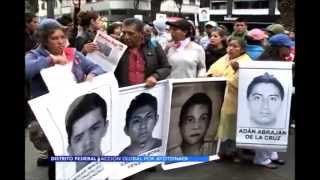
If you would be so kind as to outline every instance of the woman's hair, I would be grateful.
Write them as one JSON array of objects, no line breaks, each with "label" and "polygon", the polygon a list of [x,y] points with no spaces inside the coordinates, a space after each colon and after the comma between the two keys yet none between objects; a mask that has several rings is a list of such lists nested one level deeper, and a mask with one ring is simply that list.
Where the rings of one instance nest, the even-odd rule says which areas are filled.
[{"label": "woman's hair", "polygon": [[228,46],[230,42],[233,41],[237,41],[238,45],[239,44],[242,51],[241,55],[246,53],[246,51],[245,51],[247,43],[246,42],[244,39],[236,37],[231,37],[228,41]]},{"label": "woman's hair", "polygon": [[263,53],[256,59],[258,60],[260,60],[264,61],[262,60],[275,61],[282,61],[282,59],[279,55],[279,51],[280,47],[274,46],[267,46]]},{"label": "woman's hair", "polygon": [[116,22],[112,23],[107,29],[107,32],[109,35],[114,33],[114,30],[118,28],[118,27],[122,27],[122,23],[120,22]]},{"label": "woman's hair", "polygon": [[83,29],[85,29],[89,28],[91,21],[91,19],[96,20],[97,20],[99,16],[95,12],[91,11],[88,11],[84,12],[80,12],[78,15],[78,22],[81,27],[83,27]]},{"label": "woman's hair", "polygon": [[223,47],[227,48],[226,47],[228,46],[226,34],[225,30],[222,28],[219,27],[215,29],[214,28],[211,34],[214,32],[217,32],[222,39],[222,43]]}]

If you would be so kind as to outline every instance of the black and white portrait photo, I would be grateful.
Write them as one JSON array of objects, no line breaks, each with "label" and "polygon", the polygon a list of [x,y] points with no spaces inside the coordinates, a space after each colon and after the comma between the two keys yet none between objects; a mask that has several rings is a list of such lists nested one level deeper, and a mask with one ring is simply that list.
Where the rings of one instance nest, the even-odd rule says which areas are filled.
[{"label": "black and white portrait photo", "polygon": [[272,75],[266,72],[265,74],[255,77],[250,83],[247,89],[247,100],[249,112],[250,120],[253,123],[258,127],[272,127],[276,124],[278,117],[280,111],[282,107],[284,96],[284,89],[278,79]]},{"label": "black and white portrait photo", "polygon": [[252,62],[240,65],[239,74],[238,103],[237,128],[236,143],[237,147],[256,149],[262,148],[282,151],[286,149],[288,141],[288,133],[290,113],[290,108],[292,92],[292,64],[289,62],[261,61],[259,62]]},{"label": "black and white portrait photo", "polygon": [[217,146],[217,142],[215,138],[220,115],[221,105],[222,105],[225,87],[225,81],[193,81],[189,82],[173,83],[173,87],[171,103],[170,120],[167,148],[166,151],[166,155],[173,156],[191,156],[195,155],[202,156],[207,156],[216,154]]},{"label": "black and white portrait photo", "polygon": [[[91,94],[86,94],[79,97],[70,105],[66,115],[66,129],[68,137],[68,151],[69,155],[76,156],[102,156],[101,143],[102,139],[107,132],[109,122],[107,119],[107,105],[104,99],[95,93],[89,93]],[[76,162],[76,170],[79,171],[91,162]]]},{"label": "black and white portrait photo", "polygon": [[157,98],[152,95],[148,93],[141,93],[132,100],[128,109],[126,113],[126,121],[124,129],[125,134],[130,137],[130,145],[123,150],[119,155],[122,156],[137,156],[153,149],[161,146],[162,140],[158,138],[153,137],[152,134],[159,117],[158,110]]}]

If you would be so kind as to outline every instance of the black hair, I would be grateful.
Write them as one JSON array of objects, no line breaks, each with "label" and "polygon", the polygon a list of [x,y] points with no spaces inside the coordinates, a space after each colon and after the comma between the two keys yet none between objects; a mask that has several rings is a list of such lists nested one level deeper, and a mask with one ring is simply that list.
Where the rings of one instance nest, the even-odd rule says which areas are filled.
[{"label": "black hair", "polygon": [[124,20],[123,23],[124,26],[128,26],[135,25],[135,30],[141,33],[143,33],[144,27],[144,23],[140,20],[136,18],[128,18]]},{"label": "black hair", "polygon": [[96,20],[97,20],[99,16],[98,15],[96,12],[91,11],[87,11],[85,12],[81,12],[78,14],[78,18],[79,24],[83,29],[85,29],[89,28],[91,21],[91,19]]},{"label": "black hair", "polygon": [[157,101],[156,97],[155,97],[148,93],[141,93],[132,100],[126,113],[126,122],[125,127],[128,128],[129,128],[129,124],[134,111],[135,111],[139,108],[144,106],[149,105],[155,112],[157,115]]},{"label": "black hair", "polygon": [[257,60],[266,61],[284,61],[284,59],[279,55],[280,47],[274,46],[267,46],[263,53],[257,58]]},{"label": "black hair", "polygon": [[30,13],[25,13],[25,23],[28,23],[32,22],[33,18],[34,18],[38,17],[34,14]]},{"label": "black hair", "polygon": [[186,101],[182,107],[179,120],[179,126],[181,126],[183,121],[183,118],[187,113],[190,107],[191,106],[196,104],[200,104],[207,105],[208,109],[209,119],[211,119],[212,111],[212,102],[210,98],[206,94],[202,93],[197,93],[195,94],[194,94]]},{"label": "black hair", "polygon": [[68,137],[68,141],[70,145],[70,142],[73,131],[73,125],[82,117],[91,111],[97,108],[100,108],[104,121],[105,125],[106,124],[107,110],[107,106],[105,101],[102,97],[95,93],[89,93],[91,94],[86,94],[79,97],[75,99],[69,107],[69,108],[66,115],[66,129]]},{"label": "black hair", "polygon": [[266,72],[265,74],[255,77],[251,82],[248,87],[247,92],[247,99],[249,98],[250,94],[251,94],[253,89],[257,84],[264,83],[270,83],[276,86],[278,89],[280,93],[281,100],[283,100],[284,96],[284,91],[283,87],[279,81],[272,75]]},{"label": "black hair", "polygon": [[250,45],[257,45],[262,46],[262,41],[260,40],[255,40],[251,37],[247,35],[246,34],[245,39],[247,44]]},{"label": "black hair", "polygon": [[232,41],[234,40],[237,41],[241,48],[244,52],[245,54],[246,44],[247,46],[246,40],[238,37],[232,37],[228,40],[228,44]]},{"label": "black hair", "polygon": [[243,22],[246,24],[247,24],[247,22],[244,18],[240,17],[236,19],[234,23]]},{"label": "black hair", "polygon": [[64,26],[68,26],[69,24],[73,22],[73,21],[70,15],[63,15],[62,17],[58,18],[57,19],[58,22]]}]

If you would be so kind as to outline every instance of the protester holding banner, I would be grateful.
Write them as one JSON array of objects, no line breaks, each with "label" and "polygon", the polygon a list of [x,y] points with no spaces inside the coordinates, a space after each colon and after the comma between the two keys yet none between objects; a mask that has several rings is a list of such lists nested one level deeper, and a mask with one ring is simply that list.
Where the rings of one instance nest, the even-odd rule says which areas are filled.
[{"label": "protester holding banner", "polygon": [[[67,66],[73,74],[76,81],[79,82],[92,79],[95,76],[104,73],[104,72],[98,65],[94,64],[87,59],[79,52],[74,49],[76,48],[66,48],[66,39],[65,30],[63,26],[54,19],[43,19],[39,25],[36,31],[36,36],[40,44],[39,47],[35,49],[28,52],[25,57],[25,64],[26,78],[29,80],[31,88],[30,92],[31,94],[31,99],[42,95],[48,93],[48,90],[40,74],[40,71],[45,68],[48,68],[56,64],[59,64]],[[37,128],[37,123],[31,123],[35,126],[31,126],[30,129],[36,129],[36,131],[42,131],[41,128]],[[34,139],[30,133],[30,138],[33,143],[37,145],[39,138]],[[44,133],[39,133],[42,134],[44,137]]]},{"label": "protester holding banner", "polygon": [[[293,44],[291,40],[287,35],[280,33],[279,34],[273,35],[269,40],[270,47],[268,47],[258,59],[259,60],[280,61],[286,61],[286,57],[290,54],[290,49],[293,45]],[[275,152],[268,150],[256,150],[255,155],[253,162],[254,164],[261,165],[267,168],[274,169],[278,168],[276,164],[282,165],[285,164],[285,160],[279,159],[279,156],[277,152]],[[279,88],[279,92],[281,92],[281,88]],[[272,78],[269,82],[271,83]],[[273,86],[277,87],[276,85]]]},{"label": "protester holding banner", "polygon": [[100,29],[99,18],[98,20],[99,16],[96,13],[91,11],[86,11],[88,12],[80,12],[78,16],[79,24],[81,27],[82,28],[82,32],[79,34],[78,35],[75,41],[75,46],[77,50],[82,52],[85,55],[94,51],[98,48],[96,44],[92,43],[98,30]]},{"label": "protester holding banner", "polygon": [[138,19],[133,18],[129,18],[124,20],[122,29],[123,33],[122,40],[128,47],[121,58],[117,67],[115,71],[115,75],[118,81],[120,87],[123,87],[142,83],[146,83],[146,86],[151,87],[155,86],[158,81],[164,79],[170,74],[171,68],[170,64],[169,64],[162,48],[156,41],[145,40],[143,29],[144,25],[142,21]]},{"label": "protester holding banner", "polygon": [[226,92],[224,100],[221,111],[220,124],[219,122],[217,137],[219,139],[223,142],[225,146],[229,146],[227,150],[232,152],[223,152],[219,155],[231,157],[235,161],[239,161],[235,147],[236,129],[237,104],[238,94],[238,75],[239,63],[253,60],[245,52],[246,43],[243,39],[235,38],[231,38],[228,45],[227,50],[227,54],[221,58],[211,66],[207,73],[209,76],[220,77],[224,77],[227,79],[227,83]]},{"label": "protester holding banner", "polygon": [[191,40],[191,38],[194,34],[193,28],[191,23],[189,23],[186,19],[183,19],[172,22],[167,21],[166,24],[170,26],[171,34],[174,41],[170,46],[167,53],[168,60],[172,67],[172,71],[168,78],[194,78],[198,77],[205,76],[206,67],[205,62],[205,53],[203,48],[199,45]]},{"label": "protester holding banner", "polygon": [[211,32],[210,42],[205,51],[206,53],[206,66],[207,70],[208,70],[210,66],[214,63],[220,58],[226,54],[227,42],[225,32],[222,28],[218,28],[214,30],[213,30],[212,34]]}]

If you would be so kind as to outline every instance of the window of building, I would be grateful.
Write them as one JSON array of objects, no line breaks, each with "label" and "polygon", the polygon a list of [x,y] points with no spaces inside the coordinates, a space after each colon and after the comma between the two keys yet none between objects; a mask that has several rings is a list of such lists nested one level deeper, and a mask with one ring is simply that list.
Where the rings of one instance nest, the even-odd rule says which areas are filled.
[{"label": "window of building", "polygon": [[211,9],[227,9],[227,0],[213,0],[215,1],[211,1]]},{"label": "window of building", "polygon": [[269,7],[269,1],[267,0],[235,0],[234,3],[234,9],[268,9]]},{"label": "window of building", "polygon": [[41,5],[41,9],[44,10],[46,9],[46,5],[45,2],[42,2]]}]

